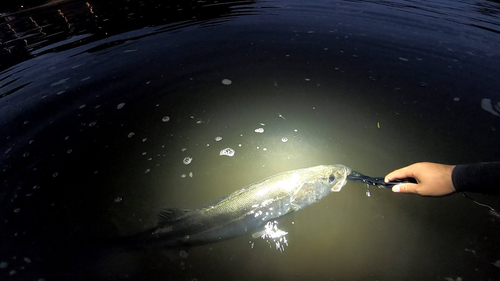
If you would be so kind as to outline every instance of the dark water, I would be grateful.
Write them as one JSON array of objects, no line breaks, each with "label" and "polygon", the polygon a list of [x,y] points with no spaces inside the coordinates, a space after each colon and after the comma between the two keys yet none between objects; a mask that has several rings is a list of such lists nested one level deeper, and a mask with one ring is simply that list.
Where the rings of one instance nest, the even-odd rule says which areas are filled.
[{"label": "dark water", "polygon": [[[403,195],[372,188],[368,197],[364,186],[352,183],[313,206],[279,220],[280,228],[288,232],[288,245],[282,253],[266,241],[247,236],[190,249],[186,258],[184,253],[160,250],[120,252],[93,249],[75,237],[110,237],[132,234],[154,225],[160,207],[197,208],[247,185],[278,172],[323,164],[343,164],[368,175],[381,176],[397,168],[422,160],[449,164],[500,160],[500,3],[496,1],[439,1],[66,1],[54,3],[26,2],[22,9],[12,3],[0,5],[0,182],[0,280],[500,280],[500,219],[460,194],[439,198]],[[498,196],[471,195],[478,201],[500,209]],[[220,155],[221,149],[232,148],[235,156]],[[187,156],[193,160],[187,165],[182,162]]]}]

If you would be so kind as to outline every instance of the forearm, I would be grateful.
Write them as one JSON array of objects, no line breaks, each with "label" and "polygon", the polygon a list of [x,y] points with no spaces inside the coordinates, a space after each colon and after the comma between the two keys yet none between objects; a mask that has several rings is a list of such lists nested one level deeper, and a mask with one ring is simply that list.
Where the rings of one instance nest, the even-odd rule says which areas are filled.
[{"label": "forearm", "polygon": [[500,195],[500,162],[484,162],[486,163],[481,163],[458,165],[453,169],[452,176],[453,185],[458,192],[466,191]]}]

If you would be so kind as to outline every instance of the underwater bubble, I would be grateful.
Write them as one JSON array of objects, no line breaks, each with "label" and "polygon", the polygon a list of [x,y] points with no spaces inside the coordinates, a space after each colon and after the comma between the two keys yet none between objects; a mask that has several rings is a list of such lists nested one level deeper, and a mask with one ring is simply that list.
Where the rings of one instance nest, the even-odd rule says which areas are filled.
[{"label": "underwater bubble", "polygon": [[17,208],[12,211],[15,213],[19,213],[20,212],[20,208]]},{"label": "underwater bubble", "polygon": [[218,136],[216,138],[215,136],[215,141],[219,141],[222,140],[222,137]]},{"label": "underwater bubble", "polygon": [[40,188],[40,186],[38,185],[36,185],[32,187],[34,188],[32,189],[36,190]]},{"label": "underwater bubble", "polygon": [[142,142],[146,142],[147,138],[143,138],[142,141]]},{"label": "underwater bubble", "polygon": [[193,177],[193,173],[191,171],[189,174],[189,177],[193,178],[191,177]]},{"label": "underwater bubble", "polygon": [[136,134],[134,132],[131,132],[128,134],[128,138],[130,138],[134,136]]},{"label": "underwater bubble", "polygon": [[179,255],[183,258],[187,258],[188,257],[188,253],[184,250],[181,250],[179,253]]},{"label": "underwater bubble", "polygon": [[56,173],[53,173],[53,176],[54,178],[58,176],[58,172],[54,172]]},{"label": "underwater bubble", "polygon": [[264,133],[264,129],[263,128],[259,128],[254,130],[256,131],[254,132],[259,133]]},{"label": "underwater bubble", "polygon": [[11,270],[9,273],[9,275],[14,275],[18,272],[15,270]]},{"label": "underwater bubble", "polygon": [[182,178],[186,178],[186,174],[182,174],[181,177]]},{"label": "underwater bubble", "polygon": [[114,202],[118,202],[117,203],[122,201],[123,199],[120,197],[116,197],[118,198],[115,198]]},{"label": "underwater bubble", "polygon": [[267,148],[263,148],[263,151],[267,151]]},{"label": "underwater bubble", "polygon": [[125,103],[121,103],[117,105],[117,109],[122,109],[125,105]]},{"label": "underwater bubble", "polygon": [[68,149],[67,152],[68,154],[72,153],[72,149]]},{"label": "underwater bubble", "polygon": [[23,158],[24,156],[25,158],[29,156],[29,153],[27,152],[23,154]]},{"label": "underwater bubble", "polygon": [[79,108],[80,109],[82,109],[86,107],[86,104],[82,104]]},{"label": "underwater bubble", "polygon": [[25,257],[24,260],[26,263],[31,263],[31,259],[27,257]]},{"label": "underwater bubble", "polygon": [[1,270],[2,269],[7,268],[8,264],[7,262],[1,262],[0,265]]},{"label": "underwater bubble", "polygon": [[162,119],[163,122],[168,122],[170,119],[170,117],[168,116],[164,116]]},{"label": "underwater bubble", "polygon": [[186,157],[183,159],[183,163],[186,165],[188,165],[192,162],[193,158],[191,157]]},{"label": "underwater bubble", "polygon": [[145,172],[146,174],[150,172],[150,169],[146,169]]},{"label": "underwater bubble", "polygon": [[287,142],[288,140],[288,138],[284,137],[280,140],[283,142]]},{"label": "underwater bubble", "polygon": [[96,125],[96,122],[94,121],[90,123],[89,126],[90,127],[92,127]]},{"label": "underwater bubble", "polygon": [[183,152],[187,150],[187,148],[182,148],[181,151]]},{"label": "underwater bubble", "polygon": [[226,148],[220,151],[220,153],[221,156],[227,156],[231,157],[234,156],[235,152],[233,149],[229,148]]},{"label": "underwater bubble", "polygon": [[231,85],[232,83],[232,81],[228,79],[223,79],[222,82],[222,84],[227,85]]}]

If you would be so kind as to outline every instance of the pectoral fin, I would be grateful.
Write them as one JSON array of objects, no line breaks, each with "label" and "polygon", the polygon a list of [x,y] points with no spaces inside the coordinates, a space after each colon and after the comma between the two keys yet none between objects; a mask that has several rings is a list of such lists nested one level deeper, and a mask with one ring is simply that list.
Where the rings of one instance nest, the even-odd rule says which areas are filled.
[{"label": "pectoral fin", "polygon": [[263,229],[259,231],[252,234],[252,238],[255,238],[253,239],[261,237],[265,234],[265,229]]}]

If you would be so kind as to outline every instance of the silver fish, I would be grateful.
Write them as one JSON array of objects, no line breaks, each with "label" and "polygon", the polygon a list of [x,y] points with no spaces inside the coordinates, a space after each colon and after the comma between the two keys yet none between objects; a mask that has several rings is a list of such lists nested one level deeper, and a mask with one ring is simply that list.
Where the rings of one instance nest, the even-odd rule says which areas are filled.
[{"label": "silver fish", "polygon": [[313,167],[289,171],[275,175],[254,183],[223,198],[214,204],[193,210],[171,208],[162,210],[159,216],[158,225],[154,228],[128,238],[134,241],[136,246],[141,248],[164,247],[177,247],[207,244],[236,237],[247,233],[251,234],[271,220],[299,210],[320,200],[332,192],[338,192],[346,183],[346,178],[351,172],[350,168],[342,165],[323,165]]}]

